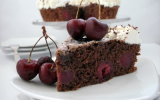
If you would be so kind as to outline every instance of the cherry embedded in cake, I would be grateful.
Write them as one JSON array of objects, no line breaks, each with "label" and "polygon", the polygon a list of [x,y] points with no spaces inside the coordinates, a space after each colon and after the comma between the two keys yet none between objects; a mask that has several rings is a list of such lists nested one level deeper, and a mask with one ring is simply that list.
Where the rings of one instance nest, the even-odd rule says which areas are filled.
[{"label": "cherry embedded in cake", "polygon": [[75,90],[82,87],[89,85],[91,85],[101,83],[109,80],[116,76],[124,75],[130,73],[131,73],[137,70],[135,64],[137,61],[137,56],[139,55],[141,39],[139,38],[139,34],[138,29],[134,27],[129,25],[127,26],[117,26],[113,28],[107,28],[109,29],[106,34],[105,36],[98,40],[92,38],[90,39],[84,38],[76,40],[71,37],[70,37],[60,45],[56,52],[56,56],[57,76],[57,90],[60,91],[66,91]]},{"label": "cherry embedded in cake", "polygon": [[109,80],[112,73],[113,73],[114,69],[113,62],[108,61],[108,62],[103,61],[98,64],[97,75],[100,81],[100,82],[108,79]]},{"label": "cherry embedded in cake", "polygon": [[61,84],[66,84],[72,81],[74,77],[74,72],[71,70],[66,70],[64,71],[59,73],[58,76],[59,77],[58,82],[63,83]]}]

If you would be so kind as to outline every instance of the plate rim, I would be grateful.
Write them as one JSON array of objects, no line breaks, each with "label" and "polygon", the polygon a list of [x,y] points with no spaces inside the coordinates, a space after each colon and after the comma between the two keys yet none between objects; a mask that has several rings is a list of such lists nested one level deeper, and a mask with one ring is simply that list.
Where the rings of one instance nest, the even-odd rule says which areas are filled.
[{"label": "plate rim", "polygon": [[[21,92],[28,96],[32,98],[49,100],[54,99],[58,100],[62,100],[62,99],[56,97],[56,98],[51,97],[47,97],[47,99],[45,96],[36,94],[34,93],[35,94],[30,93],[30,92],[18,87],[18,86],[13,83],[13,80],[18,77],[19,77],[18,74],[17,76],[13,78],[10,82],[12,86]],[[127,100],[141,100],[152,99],[156,98],[157,95],[160,91],[160,86],[159,84],[156,93],[149,97],[148,95],[148,97],[146,96],[140,98],[132,99],[133,98],[129,99],[124,99]],[[159,79],[157,79],[159,83],[160,84],[160,80],[159,75],[157,72],[157,70],[154,64],[151,60],[146,57],[139,56],[138,58],[144,58],[150,61],[150,63],[152,63],[156,72],[157,78]],[[79,98],[74,98],[74,100],[85,99],[81,97]],[[72,100],[69,98],[65,99],[64,100]],[[94,100],[93,97],[92,100]]]},{"label": "plate rim", "polygon": [[[49,50],[47,49],[45,49],[41,51],[32,51],[32,55],[36,55],[41,54],[49,53]],[[29,56],[30,52],[19,52],[18,54],[21,56]],[[11,53],[3,53],[7,56],[14,56],[14,52],[9,52]],[[53,47],[49,49],[53,50],[51,51],[54,52],[56,51],[56,48]]]},{"label": "plate rim", "polygon": [[[27,38],[21,37],[13,37],[11,38],[10,38],[4,41],[2,41],[0,45],[2,46],[0,47],[7,48],[9,47],[10,49],[10,45],[7,43],[5,42],[18,39],[28,39],[26,40],[33,39],[37,39],[37,40],[41,37],[25,37]],[[31,48],[32,48],[34,44],[34,43],[31,45],[23,45],[17,44],[15,44],[20,46],[18,47],[28,48],[26,47]],[[44,41],[44,44],[40,43],[42,44],[37,43],[36,47],[37,47],[45,46],[46,45]],[[57,38],[55,36],[51,36],[49,37],[53,38],[53,40],[57,43],[58,43]],[[50,39],[48,42],[48,44],[52,44],[53,43]],[[11,45],[12,45],[12,44],[11,43]]]},{"label": "plate rim", "polygon": [[[18,52],[30,52],[32,48],[33,47],[19,47],[18,50]],[[33,51],[42,51],[47,49],[49,48],[45,45],[43,46],[34,47]],[[9,47],[2,47],[2,51],[3,49],[4,53],[8,53],[13,52],[13,49]],[[50,48],[52,48],[57,47],[52,43],[50,44],[48,44]]]}]

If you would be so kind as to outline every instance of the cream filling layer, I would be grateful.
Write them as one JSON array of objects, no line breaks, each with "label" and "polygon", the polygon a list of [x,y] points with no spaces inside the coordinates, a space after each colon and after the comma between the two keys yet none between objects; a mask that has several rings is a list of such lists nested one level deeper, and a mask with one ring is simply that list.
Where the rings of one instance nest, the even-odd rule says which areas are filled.
[{"label": "cream filling layer", "polygon": [[[58,7],[64,7],[68,2],[69,5],[78,6],[80,5],[81,0],[69,0],[71,1],[65,0],[38,0],[36,3],[36,5],[38,9],[44,9],[42,8],[47,9],[49,8],[54,9]],[[106,7],[120,6],[121,0],[100,0],[100,5],[104,5]],[[99,4],[98,0],[83,0],[83,1],[81,6],[85,6],[90,5],[90,3],[96,4],[94,3]]]}]

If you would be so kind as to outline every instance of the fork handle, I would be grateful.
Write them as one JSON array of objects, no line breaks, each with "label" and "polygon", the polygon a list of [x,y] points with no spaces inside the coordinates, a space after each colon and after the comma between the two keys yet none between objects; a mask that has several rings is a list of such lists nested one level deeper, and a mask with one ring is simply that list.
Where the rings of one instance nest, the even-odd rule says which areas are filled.
[{"label": "fork handle", "polygon": [[17,63],[20,59],[20,57],[17,51],[18,50],[14,50],[14,58],[16,62]]}]

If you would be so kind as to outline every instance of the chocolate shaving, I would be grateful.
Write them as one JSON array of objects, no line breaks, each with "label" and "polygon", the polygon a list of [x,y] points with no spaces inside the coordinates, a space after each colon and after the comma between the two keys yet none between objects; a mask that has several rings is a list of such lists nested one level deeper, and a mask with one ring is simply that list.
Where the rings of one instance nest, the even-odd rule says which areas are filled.
[{"label": "chocolate shaving", "polygon": [[117,32],[113,31],[115,32],[113,33],[117,35]]},{"label": "chocolate shaving", "polygon": [[137,30],[138,27],[132,27],[136,30]]}]

